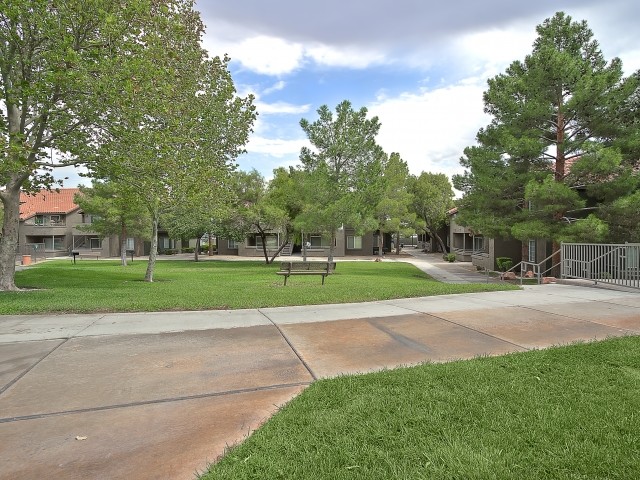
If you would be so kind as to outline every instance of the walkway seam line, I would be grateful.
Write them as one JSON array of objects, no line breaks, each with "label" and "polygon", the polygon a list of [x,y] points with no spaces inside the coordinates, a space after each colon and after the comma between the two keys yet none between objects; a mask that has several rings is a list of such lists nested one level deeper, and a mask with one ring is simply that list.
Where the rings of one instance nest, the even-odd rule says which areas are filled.
[{"label": "walkway seam line", "polygon": [[177,397],[141,401],[122,404],[107,405],[98,407],[82,408],[64,411],[53,412],[2,418],[0,418],[0,424],[21,421],[47,418],[52,417],[66,415],[87,413],[141,406],[176,402],[207,398],[211,398],[248,393],[281,389],[302,386],[308,386],[311,382],[296,382],[294,383],[270,385],[259,387],[232,390],[220,392],[207,393]]},{"label": "walkway seam line", "polygon": [[38,360],[38,361],[25,370],[20,374],[3,387],[0,390],[0,396],[17,382],[25,376],[32,370],[64,344],[72,337],[63,338],[62,341]]},{"label": "walkway seam line", "polygon": [[[631,335],[637,335],[637,330],[621,327],[614,325],[601,321],[586,319],[570,315],[572,314],[560,313],[548,312],[544,310],[541,310],[532,306],[523,306],[520,308],[525,308],[536,312],[560,317],[579,322],[584,322],[590,324],[616,329],[626,332]],[[586,302],[595,303],[611,303],[604,301],[600,302],[595,300],[589,300]],[[637,308],[636,306],[631,308]]]},{"label": "walkway seam line", "polygon": [[[485,332],[480,331],[463,324],[458,323],[454,321],[438,316],[437,312],[431,313],[403,307],[409,311],[414,312],[418,314],[427,315],[431,316],[445,322],[449,323],[474,332],[514,346],[525,349],[526,351],[530,351],[531,349],[524,346],[496,336]],[[512,307],[511,305],[506,308]]]},{"label": "walkway seam line", "polygon": [[260,309],[256,310],[267,319],[278,331],[282,337],[300,361],[311,376],[314,381],[318,380],[318,378],[312,369],[295,347],[279,325],[278,325],[266,314]]}]

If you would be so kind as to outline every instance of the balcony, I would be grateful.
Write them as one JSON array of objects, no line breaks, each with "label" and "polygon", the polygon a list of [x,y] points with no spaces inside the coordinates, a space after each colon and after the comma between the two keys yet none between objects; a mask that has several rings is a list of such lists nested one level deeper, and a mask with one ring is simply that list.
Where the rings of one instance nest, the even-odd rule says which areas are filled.
[{"label": "balcony", "polygon": [[25,225],[30,225],[38,227],[66,227],[66,220],[65,216],[59,215],[36,215],[32,220],[25,222]]}]

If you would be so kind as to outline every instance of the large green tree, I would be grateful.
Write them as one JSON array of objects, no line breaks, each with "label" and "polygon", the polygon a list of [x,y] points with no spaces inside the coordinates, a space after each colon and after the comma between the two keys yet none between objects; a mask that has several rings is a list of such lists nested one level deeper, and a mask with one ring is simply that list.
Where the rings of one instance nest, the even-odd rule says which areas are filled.
[{"label": "large green tree", "polygon": [[329,251],[328,260],[333,261],[337,230],[346,224],[358,230],[375,228],[376,223],[372,213],[377,202],[375,184],[382,171],[385,155],[375,139],[380,127],[377,117],[367,118],[367,109],[354,110],[350,102],[345,100],[336,106],[335,115],[325,104],[317,110],[319,118],[313,122],[303,119],[299,122],[314,148],[303,147],[300,156],[304,172],[306,201],[302,213],[296,218],[299,228],[308,232],[320,232],[329,238]]},{"label": "large green tree", "polygon": [[378,223],[377,227],[379,232],[378,239],[378,255],[383,256],[383,238],[385,233],[396,234],[396,254],[400,249],[400,235],[413,233],[416,216],[411,210],[412,195],[409,190],[410,178],[408,166],[398,153],[392,153],[384,164],[383,173],[376,187],[380,195],[374,209],[374,217]]},{"label": "large green tree", "polygon": [[443,173],[436,174],[427,172],[423,172],[417,177],[412,177],[410,183],[409,190],[412,195],[412,208],[417,217],[420,221],[420,225],[430,237],[436,240],[442,252],[446,252],[446,248],[444,243],[438,232],[440,228],[444,226],[447,218],[447,213],[453,206],[453,201],[454,195],[451,184],[448,177]]},{"label": "large green tree", "polygon": [[[161,218],[177,208],[176,202],[193,205],[203,193],[213,197],[227,197],[230,173],[235,167],[235,159],[243,151],[256,115],[252,96],[241,98],[237,96],[234,84],[227,66],[229,61],[228,57],[208,59],[200,44],[203,26],[198,15],[190,9],[175,11],[176,22],[164,25],[167,34],[148,39],[148,54],[139,60],[144,66],[145,78],[135,80],[135,84],[120,95],[121,108],[110,113],[110,124],[102,131],[101,146],[90,165],[94,176],[127,183],[138,192],[148,209],[152,223],[151,246],[145,281],[152,282],[157,252],[157,232]],[[157,61],[153,52],[178,52],[161,62]],[[205,212],[199,211],[200,218],[213,218],[217,212]]]},{"label": "large green tree", "polygon": [[150,230],[151,224],[147,211],[137,195],[132,195],[127,186],[120,186],[112,182],[102,182],[93,180],[92,187],[80,187],[81,193],[75,196],[74,201],[84,212],[93,215],[93,222],[89,225],[77,227],[81,230],[98,233],[102,238],[113,236],[118,236],[120,240],[120,253],[122,266],[127,266],[126,245],[128,236],[146,239],[150,238]]},{"label": "large green tree", "polygon": [[[289,187],[289,179],[288,172],[283,169],[278,169],[273,173],[277,176],[271,182],[267,182],[261,174],[255,170],[248,172],[238,172],[235,176],[237,198],[235,207],[230,217],[231,222],[240,237],[244,239],[247,235],[254,234],[260,238],[264,257],[267,264],[271,263],[290,241],[293,233],[292,220],[286,199],[290,198],[288,192],[282,190]],[[273,234],[278,234],[280,241],[273,252],[269,255],[269,240]]]},{"label": "large green tree", "polygon": [[226,220],[236,209],[235,195],[233,189],[234,180],[233,176],[235,172],[230,169],[223,169],[222,171],[210,172],[209,185],[202,176],[195,182],[186,181],[171,185],[170,191],[165,200],[166,204],[160,219],[163,227],[168,233],[171,238],[196,239],[196,245],[194,251],[194,260],[199,262],[201,239],[206,235],[209,239],[209,251],[212,255],[212,243],[213,234],[220,232]]},{"label": "large green tree", "polygon": [[637,80],[623,78],[621,60],[606,61],[586,22],[576,22],[562,12],[538,25],[532,53],[522,61],[514,61],[505,72],[489,80],[484,97],[485,109],[493,118],[490,124],[478,133],[476,146],[468,147],[460,163],[466,168],[465,174],[454,177],[454,187],[464,192],[458,220],[489,236],[513,237],[521,240],[543,238],[559,241],[596,241],[606,239],[609,230],[603,214],[603,206],[630,191],[616,187],[622,185],[632,186],[638,177],[632,171],[638,158],[629,154],[633,150],[629,135],[638,133],[616,115],[628,104],[630,96],[637,88]]},{"label": "large green tree", "polygon": [[[0,290],[14,290],[15,256],[18,237],[20,191],[34,191],[54,185],[49,154],[52,150],[59,151],[57,164],[75,165],[84,161],[86,152],[95,146],[94,132],[104,123],[104,116],[110,107],[109,100],[122,86],[113,81],[121,72],[128,71],[130,79],[138,74],[136,53],[146,48],[140,40],[142,34],[151,35],[154,29],[152,18],[167,20],[176,5],[190,2],[176,0],[115,2],[106,0],[70,1],[26,0],[22,1],[2,0],[0,4],[0,147],[0,197],[5,211],[0,242]],[[167,51],[164,56],[174,53]]]}]

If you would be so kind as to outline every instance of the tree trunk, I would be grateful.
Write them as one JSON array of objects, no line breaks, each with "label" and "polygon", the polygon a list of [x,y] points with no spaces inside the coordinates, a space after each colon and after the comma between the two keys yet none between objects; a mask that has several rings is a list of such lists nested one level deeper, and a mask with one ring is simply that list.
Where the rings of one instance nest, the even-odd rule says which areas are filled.
[{"label": "tree trunk", "polygon": [[152,223],[152,229],[151,244],[149,256],[148,263],[145,276],[144,281],[149,282],[153,282],[153,277],[157,254],[158,236],[158,218],[154,213]]},{"label": "tree trunk", "polygon": [[429,232],[432,238],[435,238],[438,243],[439,247],[440,247],[443,254],[447,254],[445,245],[443,241],[438,234],[436,229],[430,227]]},{"label": "tree trunk", "polygon": [[400,231],[396,232],[396,254],[399,255],[401,250],[400,239]]},{"label": "tree trunk", "polygon": [[15,266],[16,252],[18,245],[19,212],[20,200],[20,190],[19,186],[8,186],[5,190],[0,192],[0,197],[2,201],[4,209],[4,216],[2,228],[2,236],[0,239],[0,291],[17,291],[18,289],[15,285]]},{"label": "tree trunk", "polygon": [[213,256],[213,237],[212,233],[208,233],[208,256]]},{"label": "tree trunk", "polygon": [[259,230],[259,235],[262,240],[262,245],[263,253],[265,260],[266,264],[270,264],[270,262],[267,249],[266,239],[266,235],[264,231],[260,229]]},{"label": "tree trunk", "polygon": [[281,244],[278,249],[275,253],[271,258],[270,262],[267,263],[273,263],[275,259],[289,242],[289,235],[287,232],[287,234],[284,241]]},{"label": "tree trunk", "polygon": [[121,265],[127,267],[127,255],[126,257],[127,252],[126,248],[127,242],[127,236],[126,225],[124,221],[121,224],[121,239],[120,246],[121,251],[120,253],[121,261]]},{"label": "tree trunk", "polygon": [[336,239],[336,230],[332,230],[331,233],[329,251],[328,258],[328,262],[333,262],[334,260],[335,241]]},{"label": "tree trunk", "polygon": [[303,232],[301,236],[302,240],[302,253],[303,261],[305,261],[306,263],[307,257],[307,242],[305,241],[305,237]]},{"label": "tree trunk", "polygon": [[200,247],[201,237],[198,237],[196,240],[196,246],[194,252],[194,261],[197,262],[199,261],[199,253]]},{"label": "tree trunk", "polygon": [[383,257],[384,240],[382,231],[379,230],[378,239],[378,257],[381,258]]}]

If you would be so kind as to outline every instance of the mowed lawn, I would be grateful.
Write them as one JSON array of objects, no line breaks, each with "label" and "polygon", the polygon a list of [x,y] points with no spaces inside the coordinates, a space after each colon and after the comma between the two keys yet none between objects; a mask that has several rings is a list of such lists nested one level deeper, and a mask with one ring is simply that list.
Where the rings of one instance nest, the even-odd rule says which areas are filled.
[{"label": "mowed lawn", "polygon": [[398,298],[513,289],[518,287],[501,284],[474,284],[456,285],[437,282],[411,264],[399,262],[339,262],[333,275],[329,276],[322,287],[320,276],[291,276],[285,288],[282,276],[276,275],[280,264],[267,265],[256,261],[204,261],[170,260],[157,262],[153,283],[143,282],[147,262],[137,260],[123,268],[118,261],[99,261],[83,260],[74,264],[67,259],[45,262],[16,273],[16,284],[25,291],[0,293],[0,314],[72,313],[190,310],[257,308],[266,307],[371,301]]},{"label": "mowed lawn", "polygon": [[601,342],[443,364],[432,364],[358,376],[348,376],[316,382],[281,410],[241,445],[233,449],[201,479],[247,479],[404,479],[640,479],[640,337],[626,337]]}]

